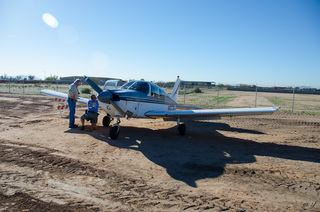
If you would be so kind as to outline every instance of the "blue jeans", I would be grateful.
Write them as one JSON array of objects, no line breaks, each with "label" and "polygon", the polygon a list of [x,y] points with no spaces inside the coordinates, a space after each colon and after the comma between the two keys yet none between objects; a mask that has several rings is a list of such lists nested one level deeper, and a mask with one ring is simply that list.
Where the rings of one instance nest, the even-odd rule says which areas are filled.
[{"label": "blue jeans", "polygon": [[75,119],[75,115],[76,101],[75,101],[72,99],[68,98],[69,112],[69,127],[72,127],[74,125]]}]

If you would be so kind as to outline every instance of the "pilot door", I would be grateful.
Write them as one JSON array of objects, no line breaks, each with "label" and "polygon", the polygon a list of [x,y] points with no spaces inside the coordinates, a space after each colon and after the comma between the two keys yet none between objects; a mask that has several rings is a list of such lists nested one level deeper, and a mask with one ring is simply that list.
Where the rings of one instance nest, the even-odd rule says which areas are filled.
[{"label": "pilot door", "polygon": [[126,104],[127,108],[126,106],[127,109],[126,114],[127,115],[130,117],[132,116],[133,117],[137,117],[139,110],[139,102],[135,101],[127,101]]}]

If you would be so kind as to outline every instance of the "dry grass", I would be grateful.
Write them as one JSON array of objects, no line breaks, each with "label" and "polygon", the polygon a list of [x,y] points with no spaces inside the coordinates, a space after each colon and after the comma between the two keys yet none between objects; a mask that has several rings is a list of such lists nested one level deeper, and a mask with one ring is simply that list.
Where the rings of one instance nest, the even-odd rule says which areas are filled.
[{"label": "dry grass", "polygon": [[[212,89],[201,89],[202,93],[192,93],[192,89],[187,89],[185,93],[183,89],[181,89],[178,99],[178,104],[200,106],[208,108],[221,108],[244,107],[259,107],[280,106],[282,111],[292,111],[300,113],[320,114],[320,95],[295,94],[293,100],[293,94],[271,93],[266,93],[258,92],[256,97],[256,92],[231,91],[224,89],[218,89],[214,88]],[[55,90],[60,92],[67,93],[69,85],[63,84],[44,84],[40,85],[36,84],[27,84],[23,86],[23,84],[18,84],[10,83],[10,93],[40,95],[40,89],[48,89]],[[0,92],[7,93],[9,92],[9,84],[2,83],[4,84],[0,84]],[[92,88],[88,85],[82,85],[81,88]],[[89,94],[81,94],[82,97],[88,98]],[[170,94],[170,88],[165,90]]]}]

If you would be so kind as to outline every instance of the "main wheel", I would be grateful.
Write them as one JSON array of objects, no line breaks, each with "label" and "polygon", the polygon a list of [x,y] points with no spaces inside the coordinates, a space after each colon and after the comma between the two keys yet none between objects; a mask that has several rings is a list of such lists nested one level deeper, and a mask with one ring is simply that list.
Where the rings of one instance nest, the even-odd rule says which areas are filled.
[{"label": "main wheel", "polygon": [[178,128],[179,134],[180,135],[182,136],[185,135],[186,130],[186,126],[183,122],[183,124],[180,124]]},{"label": "main wheel", "polygon": [[108,127],[110,124],[112,120],[112,118],[108,115],[106,116],[104,116],[102,123],[104,127]]},{"label": "main wheel", "polygon": [[117,139],[119,135],[119,128],[121,127],[117,126],[112,126],[109,131],[109,137],[112,139]]}]

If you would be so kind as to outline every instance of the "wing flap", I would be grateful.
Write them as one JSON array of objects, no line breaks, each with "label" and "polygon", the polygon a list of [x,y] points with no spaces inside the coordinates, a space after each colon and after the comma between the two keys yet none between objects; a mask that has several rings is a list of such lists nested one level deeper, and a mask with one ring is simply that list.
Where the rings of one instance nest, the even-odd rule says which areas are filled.
[{"label": "wing flap", "polygon": [[263,108],[244,108],[222,109],[215,109],[193,110],[187,110],[165,111],[150,111],[145,114],[147,116],[151,118],[159,118],[168,119],[177,118],[199,120],[208,119],[214,119],[223,116],[237,116],[254,115],[258,115],[271,114],[278,110],[280,108],[278,107],[265,107]]}]

